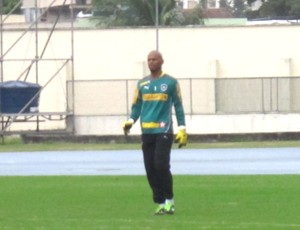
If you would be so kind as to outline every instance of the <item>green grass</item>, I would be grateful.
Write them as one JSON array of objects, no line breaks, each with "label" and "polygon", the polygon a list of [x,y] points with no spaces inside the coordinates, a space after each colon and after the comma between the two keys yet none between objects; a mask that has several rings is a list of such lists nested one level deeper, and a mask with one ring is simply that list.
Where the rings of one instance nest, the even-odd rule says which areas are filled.
[{"label": "green grass", "polygon": [[247,230],[300,229],[300,223],[300,177],[291,175],[275,176],[174,176],[174,186],[176,202],[176,213],[172,216],[153,216],[155,207],[152,201],[149,187],[144,176],[90,176],[28,177],[0,177],[0,229],[7,230],[51,230],[134,229],[202,229],[217,230],[236,229]]},{"label": "green grass", "polygon": [[[50,151],[87,150],[111,150],[134,149],[139,149],[141,148],[140,144],[132,143],[121,144],[115,143],[105,143],[107,144],[99,143],[74,143],[66,142],[68,143],[60,142],[54,142],[36,143],[24,144],[20,138],[12,138],[6,137],[4,143],[0,145],[0,152],[11,152],[20,151],[18,152],[27,151]],[[196,149],[219,148],[249,148],[284,147],[300,147],[300,141],[291,141],[242,141],[203,143],[190,143],[184,148],[191,149]],[[173,144],[173,148],[177,148],[177,144]]]},{"label": "green grass", "polygon": [[[228,229],[249,230],[254,230],[300,229],[300,179],[299,175],[235,176],[176,176],[174,178],[174,187],[176,203],[176,213],[172,216],[154,216],[153,212],[156,206],[152,202],[150,190],[145,176],[66,176],[0,177],[0,230],[98,230],[167,229],[183,229],[224,230]],[[74,150],[141,149],[139,144],[94,144],[58,143],[23,144],[19,139],[7,139],[4,144],[0,146],[0,152],[19,151]],[[187,148],[211,148],[288,147],[300,147],[300,141],[274,141],[272,142],[239,142],[217,143],[189,143]]]}]

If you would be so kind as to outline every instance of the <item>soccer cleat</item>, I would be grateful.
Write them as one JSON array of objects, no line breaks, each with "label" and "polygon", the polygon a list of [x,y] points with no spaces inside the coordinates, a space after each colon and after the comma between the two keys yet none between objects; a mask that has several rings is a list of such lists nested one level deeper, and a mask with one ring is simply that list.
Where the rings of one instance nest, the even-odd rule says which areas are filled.
[{"label": "soccer cleat", "polygon": [[158,215],[164,215],[165,213],[165,208],[164,210],[165,206],[160,204],[155,211],[155,213],[153,214]]},{"label": "soccer cleat", "polygon": [[164,213],[167,214],[174,214],[175,210],[175,206],[174,203],[167,202],[164,207]]}]

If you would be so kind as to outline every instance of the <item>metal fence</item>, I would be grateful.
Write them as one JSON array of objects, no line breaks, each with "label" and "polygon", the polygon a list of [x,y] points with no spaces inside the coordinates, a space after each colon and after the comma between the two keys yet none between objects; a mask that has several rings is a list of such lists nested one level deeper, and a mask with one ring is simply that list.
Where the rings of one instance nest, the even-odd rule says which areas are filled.
[{"label": "metal fence", "polygon": [[[268,78],[226,78],[214,79],[210,78],[188,79],[178,79],[181,87],[185,112],[188,115],[213,114],[232,114],[255,113],[300,113],[300,77],[272,77]],[[88,116],[120,116],[129,114],[134,90],[137,80],[83,80],[74,82],[74,114],[79,116],[83,115]],[[70,88],[71,83],[67,82]],[[69,96],[69,100],[73,99]]]},{"label": "metal fence", "polygon": [[300,111],[300,78],[292,77],[288,77],[284,78],[263,78],[231,79],[219,79],[215,81],[216,91],[216,112],[221,113],[296,113]]}]

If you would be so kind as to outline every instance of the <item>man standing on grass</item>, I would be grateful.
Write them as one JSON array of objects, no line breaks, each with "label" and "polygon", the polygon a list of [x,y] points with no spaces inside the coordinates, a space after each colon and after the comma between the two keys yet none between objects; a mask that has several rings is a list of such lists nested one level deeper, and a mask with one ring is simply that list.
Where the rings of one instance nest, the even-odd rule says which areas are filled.
[{"label": "man standing on grass", "polygon": [[142,131],[142,146],[144,163],[148,181],[153,193],[153,201],[159,205],[155,211],[155,215],[168,214],[174,214],[175,210],[175,206],[173,190],[173,181],[172,174],[170,170],[170,159],[171,149],[174,137],[173,133],[172,112],[172,108],[174,105],[177,122],[179,129],[178,133],[175,138],[175,142],[179,144],[179,148],[186,145],[187,141],[187,136],[185,128],[185,120],[184,111],[182,103],[181,93],[178,81],[174,78],[162,71],[162,66],[164,61],[160,52],[156,51],[151,51],[148,55],[148,66],[151,74],[139,80],[135,92],[130,117],[127,121],[123,123],[124,134],[127,135],[133,124],[140,118],[140,122]]}]

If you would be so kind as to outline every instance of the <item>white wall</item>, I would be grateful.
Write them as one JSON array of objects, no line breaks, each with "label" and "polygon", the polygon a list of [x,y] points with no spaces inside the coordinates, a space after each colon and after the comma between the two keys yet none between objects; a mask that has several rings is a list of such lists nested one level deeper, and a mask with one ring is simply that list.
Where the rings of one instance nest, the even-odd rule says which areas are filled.
[{"label": "white wall", "polygon": [[[165,58],[164,71],[178,78],[215,78],[300,76],[300,45],[298,37],[300,26],[292,26],[225,27],[177,28],[160,28],[159,33],[159,48]],[[127,29],[101,29],[97,30],[79,29],[74,30],[74,66],[75,80],[126,79],[138,79],[147,74],[146,57],[149,51],[156,48],[156,28],[129,28]],[[187,126],[190,133],[239,133],[272,132],[290,132],[299,131],[299,114],[249,114],[247,115],[199,115],[187,116]],[[75,130],[78,135],[97,135],[122,134],[121,123],[127,118],[123,116],[77,116],[75,107]],[[57,81],[41,98],[41,111],[63,111],[66,105],[64,101],[65,95],[65,81],[70,78],[70,65],[61,72]],[[71,56],[69,31],[59,29],[52,38],[50,46],[45,56],[49,58],[67,58]],[[34,58],[34,34],[25,37],[20,44],[7,56],[11,58],[20,57]],[[14,79],[20,71],[25,62],[5,62],[5,80]],[[41,83],[47,82],[46,76],[57,69],[61,61],[57,61],[53,64],[44,64],[40,69]],[[10,45],[21,31],[5,31],[5,49]],[[50,122],[41,127],[46,128],[54,128],[61,127],[61,123]],[[40,31],[40,45],[46,40],[49,31]],[[139,125],[136,125],[131,133],[140,133]],[[77,108],[81,106],[78,101]]]},{"label": "white wall", "polygon": [[[159,33],[159,49],[163,53],[165,61],[164,70],[178,78],[237,77],[295,76],[300,75],[300,68],[298,64],[300,61],[298,39],[299,26],[259,26],[257,27],[235,27],[185,28],[161,29]],[[156,47],[155,34],[155,29],[134,29],[116,30],[79,30],[75,32],[75,69],[76,79],[116,79],[139,78],[145,73],[146,54]]]},{"label": "white wall", "polygon": [[[299,132],[300,128],[300,114],[248,114],[246,115],[200,115],[186,116],[187,130],[189,134],[234,134],[257,133],[270,133],[293,132]],[[80,135],[122,135],[123,133],[121,126],[127,117],[122,116],[104,116],[100,117],[94,116],[78,116],[76,119],[76,132]],[[141,134],[139,120],[133,127],[130,133],[133,135]],[[177,132],[177,124],[174,117],[174,128]]]}]

